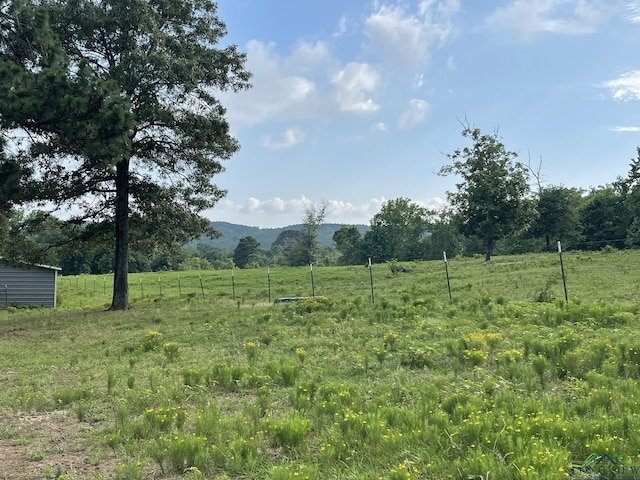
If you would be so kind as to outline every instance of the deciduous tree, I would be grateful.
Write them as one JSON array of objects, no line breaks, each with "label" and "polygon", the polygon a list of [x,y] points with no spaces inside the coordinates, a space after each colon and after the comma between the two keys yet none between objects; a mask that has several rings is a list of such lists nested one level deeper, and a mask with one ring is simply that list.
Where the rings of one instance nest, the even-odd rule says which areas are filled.
[{"label": "deciduous tree", "polygon": [[440,211],[433,215],[428,227],[429,235],[425,240],[426,250],[423,258],[430,260],[442,259],[444,251],[449,257],[466,254],[468,239],[461,234],[456,225],[452,222],[448,211]]},{"label": "deciduous tree", "polygon": [[310,203],[304,208],[303,227],[298,238],[289,255],[289,259],[292,265],[306,265],[318,263],[320,258],[321,248],[318,238],[318,228],[324,221],[326,214],[327,205],[324,201],[319,204]]},{"label": "deciduous tree", "polygon": [[404,261],[417,259],[421,258],[423,247],[422,241],[428,228],[430,211],[406,198],[397,198],[383,203],[379,212],[375,214],[371,220],[371,229],[364,234],[365,249],[375,261],[381,262],[393,259]]},{"label": "deciduous tree", "polygon": [[547,249],[551,248],[551,240],[576,242],[579,237],[581,228],[580,221],[580,209],[583,203],[582,192],[578,189],[559,186],[541,187],[536,203],[536,208],[538,216],[531,226],[531,234],[537,237],[544,237]]},{"label": "deciduous tree", "polygon": [[280,233],[276,239],[272,244],[271,248],[272,252],[272,256],[281,256],[285,258],[285,259],[289,257],[291,253],[293,248],[298,244],[301,234],[300,230],[285,230]]},{"label": "deciduous tree", "polygon": [[363,264],[367,257],[363,249],[364,245],[363,237],[356,226],[350,226],[342,225],[339,229],[335,231],[332,237],[338,251],[340,253],[339,262],[344,265],[352,265]]},{"label": "deciduous tree", "polygon": [[439,174],[444,176],[455,175],[462,180],[456,184],[457,191],[446,193],[453,210],[460,230],[466,236],[478,236],[483,239],[486,246],[485,260],[490,261],[496,240],[527,228],[536,215],[533,202],[529,195],[528,174],[527,168],[521,163],[516,161],[517,156],[516,152],[508,151],[495,133],[491,135],[483,134],[480,129],[465,125],[462,132],[463,137],[468,138],[473,144],[446,155],[452,163],[441,168]]},{"label": "deciduous tree", "polygon": [[585,198],[580,214],[582,230],[582,239],[587,249],[599,249],[608,245],[618,248],[624,248],[628,233],[632,220],[630,212],[625,201],[625,197],[618,184],[593,189]]}]

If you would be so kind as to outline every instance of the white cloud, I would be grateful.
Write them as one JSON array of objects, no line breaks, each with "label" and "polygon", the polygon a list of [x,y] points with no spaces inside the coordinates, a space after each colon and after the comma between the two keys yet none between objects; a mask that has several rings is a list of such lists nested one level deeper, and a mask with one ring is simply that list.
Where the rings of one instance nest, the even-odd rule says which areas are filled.
[{"label": "white cloud", "polygon": [[[227,221],[232,223],[269,228],[274,228],[303,223],[304,209],[314,203],[302,194],[299,198],[287,199],[275,198],[264,200],[253,197],[248,198],[244,203],[238,204],[228,199],[221,200],[215,208],[205,212],[205,217],[218,221]],[[372,217],[379,212],[383,203],[388,200],[384,197],[379,198],[372,198],[360,204],[342,200],[327,200],[326,223],[350,224],[369,224]],[[413,201],[417,204],[426,208],[440,210],[446,203],[442,198],[432,198],[425,201]]]},{"label": "white cloud", "polygon": [[342,16],[339,21],[338,28],[338,30],[332,35],[335,37],[340,37],[346,33],[347,29],[347,20],[345,16]]},{"label": "white cloud", "polygon": [[[369,224],[372,217],[379,212],[382,206],[388,199],[382,197],[369,199],[366,203],[359,204],[338,200],[329,200],[327,203],[327,215],[325,220],[327,223],[362,224]],[[411,201],[427,209],[441,210],[446,204],[445,200],[436,197],[423,201]]]},{"label": "white cloud", "polygon": [[218,221],[227,221],[232,223],[269,228],[274,228],[303,223],[304,209],[314,203],[302,194],[299,198],[285,199],[278,197],[264,200],[253,197],[249,197],[244,203],[239,204],[227,199],[221,200],[214,209],[208,210],[203,214],[208,218]]},{"label": "white cloud", "polygon": [[626,5],[628,12],[627,18],[630,22],[635,23],[640,23],[640,1],[636,0],[637,1],[630,2]]},{"label": "white cloud", "polygon": [[[222,92],[218,94],[227,109],[227,115],[234,135],[239,135],[237,130],[273,121],[294,123],[312,118],[330,118],[339,115],[367,115],[379,111],[384,97],[378,90],[383,86],[382,77],[398,70],[392,67],[384,70],[364,61],[350,61],[353,57],[339,58],[332,45],[348,41],[341,37],[357,32],[343,15],[336,24],[337,31],[318,41],[298,41],[291,46],[252,40],[246,42],[247,68],[253,75],[250,90],[239,92]],[[378,53],[393,63],[405,64],[415,68],[417,73],[407,78],[413,89],[423,89],[426,79],[419,73],[433,46],[448,40],[454,34],[453,18],[460,9],[460,0],[414,0],[412,6],[396,5],[394,0],[384,0],[389,3],[376,3],[371,14],[363,19],[366,49]],[[263,144],[273,148],[282,148],[298,143],[301,139],[291,130],[282,137],[262,137]],[[403,124],[410,124],[411,120],[407,117]],[[365,51],[355,55],[366,55]]]},{"label": "white cloud", "polygon": [[617,132],[640,132],[640,126],[626,126],[628,127],[621,126],[617,126],[619,127],[614,127],[610,129],[610,131]]},{"label": "white cloud", "polygon": [[264,136],[262,140],[263,145],[271,149],[279,149],[288,148],[300,143],[304,140],[305,134],[297,126],[286,130],[276,139],[274,139],[268,135]]},{"label": "white cloud", "polygon": [[605,8],[599,0],[515,0],[510,5],[496,9],[490,16],[488,20],[489,25],[495,27],[515,30],[524,38],[540,32],[567,34],[589,34],[595,32],[596,28],[605,19]]},{"label": "white cloud", "polygon": [[367,114],[375,112],[379,109],[379,105],[366,96],[375,90],[379,82],[380,75],[367,64],[353,62],[346,65],[343,70],[334,75],[331,81],[336,87],[337,91],[335,95],[339,111],[347,113],[360,114]]},{"label": "white cloud", "polygon": [[418,99],[413,99],[408,102],[407,108],[401,116],[399,122],[399,128],[402,130],[406,130],[410,129],[417,124],[423,121],[426,117],[431,106],[426,101]]},{"label": "white cloud", "polygon": [[385,123],[383,122],[379,122],[374,125],[373,130],[377,132],[387,133],[388,131],[388,129]]},{"label": "white cloud", "polygon": [[609,90],[613,99],[618,100],[640,100],[640,70],[636,70],[628,72],[621,75],[617,78],[603,83],[600,86]]},{"label": "white cloud", "polygon": [[328,46],[325,42],[319,41],[314,43],[304,42],[300,42],[296,44],[289,58],[285,59],[284,63],[286,70],[298,72],[313,72],[327,65],[331,59],[331,54]]},{"label": "white cloud", "polygon": [[[258,226],[265,228],[273,228],[302,223],[304,209],[313,203],[310,199],[303,195],[298,198],[288,199],[275,198],[263,200],[252,197],[248,198],[242,205],[224,198],[214,209],[205,212],[206,216],[212,220],[225,221],[240,224]],[[351,223],[368,224],[371,217],[377,213],[385,199],[373,199],[363,204],[358,205],[340,200],[327,200],[327,213],[325,221],[331,223]]]},{"label": "white cloud", "polygon": [[[339,114],[368,114],[379,110],[379,105],[371,97],[380,82],[380,74],[366,63],[351,62],[342,67],[337,67],[337,62],[332,56],[328,45],[324,42],[298,42],[288,56],[281,56],[276,50],[275,45],[253,40],[247,43],[247,69],[253,73],[251,90],[235,93],[222,92],[221,98],[228,110],[228,116],[232,128],[241,128],[276,120],[292,120]],[[273,142],[268,137],[266,142]],[[328,74],[332,71],[338,73]]]},{"label": "white cloud", "polygon": [[301,214],[306,206],[310,204],[310,200],[303,196],[302,195],[299,199],[283,200],[278,197],[267,200],[260,200],[254,197],[250,197],[247,201],[245,205],[241,206],[238,211],[242,214],[288,214],[292,213]]},{"label": "white cloud", "polygon": [[446,64],[447,70],[449,70],[451,71],[456,69],[455,59],[453,56],[449,56],[447,59],[447,63]]},{"label": "white cloud", "polygon": [[392,63],[409,66],[424,62],[428,58],[429,49],[435,44],[442,43],[452,36],[454,30],[452,18],[460,9],[460,0],[447,0],[443,1],[423,0],[419,4],[416,12],[408,12],[400,5],[376,4],[376,11],[369,16],[365,23],[365,33],[369,40],[368,50],[379,54]]},{"label": "white cloud", "polygon": [[278,197],[266,200],[250,197],[243,203],[237,203],[228,199],[223,199],[212,209],[203,212],[206,217],[216,221],[227,221],[232,223],[269,228],[274,228],[301,223],[304,208],[312,202],[304,196],[296,199],[284,200]]},{"label": "white cloud", "polygon": [[[309,116],[318,108],[318,95],[314,81],[307,77],[297,74],[291,67],[292,60],[299,58],[299,50],[294,50],[290,59],[282,59],[275,52],[274,44],[266,44],[254,40],[247,43],[247,69],[253,73],[252,83],[253,87],[248,91],[222,96],[227,99],[228,114],[232,127],[242,127],[258,124],[267,120],[293,118],[299,118]],[[301,44],[299,48],[315,54],[315,60],[326,54],[322,45]]]},{"label": "white cloud", "polygon": [[359,205],[344,201],[338,200],[329,200],[327,203],[327,215],[325,221],[329,223],[356,224],[369,224],[372,217],[378,213],[385,198],[383,197],[380,199],[374,198],[365,203]]}]

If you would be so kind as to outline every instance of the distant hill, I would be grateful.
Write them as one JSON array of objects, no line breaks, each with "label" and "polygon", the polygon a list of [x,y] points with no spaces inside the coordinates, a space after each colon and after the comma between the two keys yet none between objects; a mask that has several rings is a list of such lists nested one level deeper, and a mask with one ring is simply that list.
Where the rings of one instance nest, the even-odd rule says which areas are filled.
[{"label": "distant hill", "polygon": [[[218,239],[204,238],[199,241],[219,248],[233,250],[237,246],[238,242],[241,238],[250,236],[256,239],[260,244],[260,249],[269,249],[272,244],[283,231],[290,230],[302,230],[304,226],[300,224],[277,228],[264,228],[241,225],[225,222],[213,221],[212,226],[223,235]],[[319,226],[318,231],[318,238],[321,244],[336,249],[332,238],[333,235],[343,224],[331,224],[327,223]],[[355,225],[362,234],[371,228],[366,225]]]}]

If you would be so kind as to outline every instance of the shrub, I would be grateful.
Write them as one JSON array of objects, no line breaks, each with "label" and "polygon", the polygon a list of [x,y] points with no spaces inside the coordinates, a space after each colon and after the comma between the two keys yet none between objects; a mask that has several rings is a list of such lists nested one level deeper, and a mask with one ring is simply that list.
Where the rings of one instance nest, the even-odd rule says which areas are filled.
[{"label": "shrub", "polygon": [[400,354],[400,364],[406,367],[420,369],[418,368],[433,367],[435,360],[435,353],[433,349],[428,347],[423,348],[410,346]]},{"label": "shrub", "polygon": [[161,345],[162,334],[156,331],[148,331],[145,335],[141,341],[139,346],[142,351],[146,352],[153,351]]},{"label": "shrub", "polygon": [[309,421],[297,414],[292,415],[292,416],[280,419],[266,419],[264,423],[264,428],[268,437],[274,445],[290,450],[300,447],[307,436],[309,428]]},{"label": "shrub", "polygon": [[167,342],[162,345],[165,356],[169,362],[175,361],[179,356],[180,345],[175,342]]},{"label": "shrub", "polygon": [[330,310],[333,305],[332,301],[326,297],[322,296],[318,296],[316,297],[310,298],[302,300],[295,302],[293,308],[296,313],[301,314],[314,312],[319,311],[326,311]]}]

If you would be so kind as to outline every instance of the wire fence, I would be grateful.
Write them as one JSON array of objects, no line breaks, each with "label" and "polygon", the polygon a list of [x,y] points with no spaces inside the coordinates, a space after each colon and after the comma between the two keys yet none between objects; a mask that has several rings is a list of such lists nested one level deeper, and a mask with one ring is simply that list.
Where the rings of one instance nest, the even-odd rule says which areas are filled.
[{"label": "wire fence", "polygon": [[[402,265],[384,264],[344,267],[282,267],[184,272],[136,273],[129,275],[129,298],[131,302],[176,299],[192,301],[231,302],[241,305],[264,305],[300,298],[320,296],[359,302],[382,303],[399,299],[404,302],[422,299],[449,301],[465,301],[477,295],[488,295],[508,301],[551,301],[555,299],[591,301],[612,301],[635,302],[640,301],[640,271],[636,268],[640,255],[637,250],[614,250],[598,252],[564,252],[560,249],[556,253],[534,254],[500,257],[488,263],[481,259],[465,258],[447,259],[445,254],[441,262],[406,262]],[[87,297],[103,303],[111,300],[113,293],[113,275],[94,275],[62,276],[59,282],[62,301],[72,303],[76,298]]]},{"label": "wire fence", "polygon": [[[282,267],[274,269],[222,270],[177,273],[171,272],[129,274],[129,297],[133,300],[147,300],[157,298],[172,298],[194,300],[228,300],[239,304],[252,303],[280,303],[300,298],[335,295],[339,292],[346,272],[351,290],[355,295],[368,295],[373,302],[373,291],[374,273],[372,268],[343,267],[337,270],[333,267],[324,267],[316,268],[310,266],[306,268],[292,268]],[[113,294],[113,274],[95,275],[62,276],[59,280],[60,290],[63,297],[67,293],[107,301]]]}]

